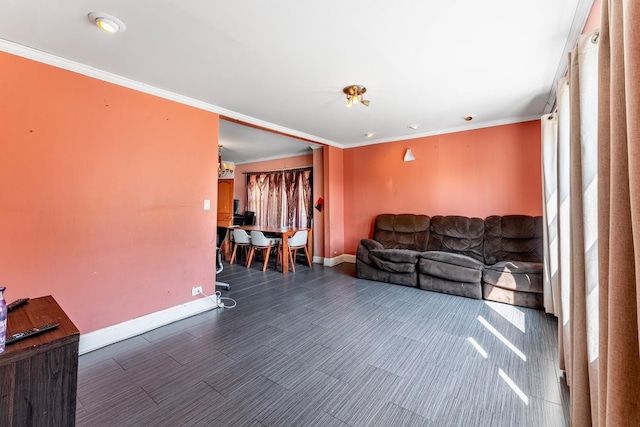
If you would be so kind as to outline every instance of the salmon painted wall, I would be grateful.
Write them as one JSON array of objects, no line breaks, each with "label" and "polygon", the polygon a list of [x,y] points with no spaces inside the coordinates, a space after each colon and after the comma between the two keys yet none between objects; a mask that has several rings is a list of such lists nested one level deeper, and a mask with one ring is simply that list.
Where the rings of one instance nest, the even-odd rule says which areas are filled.
[{"label": "salmon painted wall", "polygon": [[601,4],[601,0],[595,0],[593,4],[592,9],[585,25],[583,32],[584,33],[590,32],[592,30],[600,27],[601,22],[601,10],[602,6]]},{"label": "salmon painted wall", "polygon": [[[341,255],[345,253],[345,218],[347,202],[346,199],[351,196],[345,191],[347,187],[345,169],[346,164],[344,159],[345,151],[341,149],[331,146],[326,146],[323,151],[324,157],[324,185],[325,203],[324,256],[327,258],[333,258]],[[361,163],[365,163],[366,156],[359,159]],[[374,202],[370,199],[367,203]],[[348,200],[350,206],[352,201]]]},{"label": "salmon painted wall", "polygon": [[234,172],[234,199],[239,200],[239,212],[243,213],[246,208],[247,198],[246,187],[245,172],[250,172],[269,171],[295,168],[313,166],[313,153],[308,155],[296,156],[270,160],[242,164],[238,164]]},{"label": "salmon painted wall", "polygon": [[319,198],[325,199],[324,188],[324,148],[317,148],[313,150],[313,165],[314,169],[313,196],[313,216],[314,220],[313,225],[314,232],[313,236],[314,240],[313,245],[313,253],[314,257],[324,258],[324,232],[325,210],[324,205],[319,212],[316,208],[315,210],[316,203]]},{"label": "salmon painted wall", "polygon": [[[215,216],[218,119],[217,115],[12,55],[0,52],[0,214],[0,283],[7,288],[6,296],[9,301],[22,297],[53,295],[83,334],[192,300],[191,287],[197,284],[212,293],[215,280]],[[212,211],[203,211],[203,199],[215,200]]]},{"label": "salmon painted wall", "polygon": [[[540,133],[539,120],[522,123],[367,146],[344,150],[344,224],[345,253],[355,254],[360,239],[371,235],[372,223],[375,216],[382,213],[423,213],[429,215],[457,215],[483,217],[491,215],[519,214],[542,215]],[[402,161],[407,148],[411,148],[417,160],[409,162]]]}]

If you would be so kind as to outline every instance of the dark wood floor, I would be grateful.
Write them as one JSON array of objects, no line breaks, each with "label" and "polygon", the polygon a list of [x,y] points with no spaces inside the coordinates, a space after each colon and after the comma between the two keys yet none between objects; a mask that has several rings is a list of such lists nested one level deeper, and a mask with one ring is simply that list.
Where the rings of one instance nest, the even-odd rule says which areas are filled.
[{"label": "dark wood floor", "polygon": [[232,291],[222,293],[237,300],[236,308],[209,311],[93,352],[80,357],[77,408],[77,426],[492,426],[568,426],[568,395],[557,366],[557,319],[539,311],[356,279],[352,263],[330,268],[297,264],[297,273],[285,276],[272,270],[262,273],[257,262],[250,270],[241,265],[226,266],[218,279],[232,284]]}]

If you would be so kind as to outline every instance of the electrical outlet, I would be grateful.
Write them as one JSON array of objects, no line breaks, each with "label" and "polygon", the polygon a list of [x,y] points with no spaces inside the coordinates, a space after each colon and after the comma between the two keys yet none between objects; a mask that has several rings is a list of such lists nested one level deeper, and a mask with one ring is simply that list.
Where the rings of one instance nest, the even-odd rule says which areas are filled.
[{"label": "electrical outlet", "polygon": [[202,293],[202,286],[198,286],[196,287],[192,287],[192,296],[196,296]]}]

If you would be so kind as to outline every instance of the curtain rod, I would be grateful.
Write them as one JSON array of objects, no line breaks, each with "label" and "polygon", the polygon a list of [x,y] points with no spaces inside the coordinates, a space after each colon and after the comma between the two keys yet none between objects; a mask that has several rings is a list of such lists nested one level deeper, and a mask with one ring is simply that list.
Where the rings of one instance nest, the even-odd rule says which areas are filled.
[{"label": "curtain rod", "polygon": [[309,166],[305,167],[301,167],[289,168],[277,169],[273,170],[256,172],[250,171],[245,171],[241,173],[247,175],[252,174],[259,174],[272,173],[290,171],[298,171],[312,170],[314,166]]}]

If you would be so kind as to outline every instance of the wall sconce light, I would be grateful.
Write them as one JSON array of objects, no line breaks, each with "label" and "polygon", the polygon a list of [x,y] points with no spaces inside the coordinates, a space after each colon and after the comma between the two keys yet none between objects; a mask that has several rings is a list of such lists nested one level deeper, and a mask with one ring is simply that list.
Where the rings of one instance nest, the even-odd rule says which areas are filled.
[{"label": "wall sconce light", "polygon": [[415,157],[410,148],[408,149],[407,149],[404,156],[404,160],[405,162],[414,161],[415,159]]},{"label": "wall sconce light", "polygon": [[232,174],[235,168],[235,164],[223,162],[222,157],[222,145],[218,145],[218,177],[221,178],[228,176]]}]

